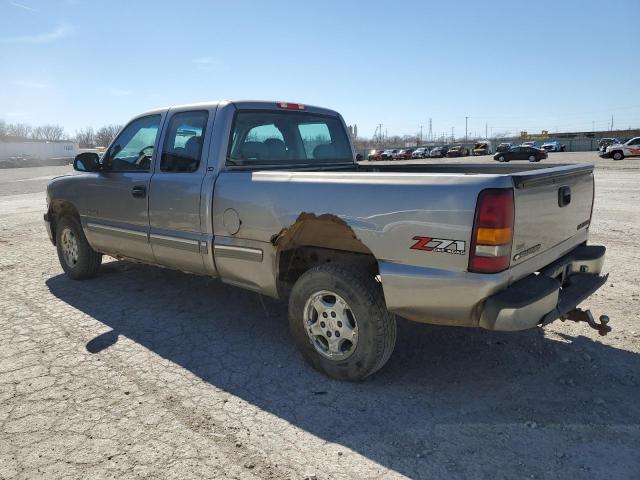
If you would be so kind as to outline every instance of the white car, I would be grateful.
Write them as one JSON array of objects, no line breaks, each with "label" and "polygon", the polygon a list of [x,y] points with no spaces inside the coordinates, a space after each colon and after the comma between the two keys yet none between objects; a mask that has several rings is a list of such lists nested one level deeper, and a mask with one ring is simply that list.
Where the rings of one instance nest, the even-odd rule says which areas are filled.
[{"label": "white car", "polygon": [[635,137],[622,144],[615,144],[611,145],[606,148],[605,152],[601,153],[600,156],[604,158],[612,158],[615,160],[621,160],[626,157],[636,157],[640,156],[640,137]]}]

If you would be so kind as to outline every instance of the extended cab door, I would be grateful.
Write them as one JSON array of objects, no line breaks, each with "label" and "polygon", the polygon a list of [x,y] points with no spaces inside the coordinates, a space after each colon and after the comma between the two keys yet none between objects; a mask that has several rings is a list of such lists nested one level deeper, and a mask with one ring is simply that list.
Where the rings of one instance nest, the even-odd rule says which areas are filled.
[{"label": "extended cab door", "polygon": [[196,273],[206,273],[203,257],[207,252],[207,243],[202,233],[200,205],[202,185],[207,169],[208,135],[213,123],[215,111],[182,108],[169,111],[159,153],[154,175],[151,180],[149,202],[150,242],[157,263],[173,268]]},{"label": "extended cab door", "polygon": [[112,143],[102,159],[103,168],[93,179],[88,189],[87,215],[84,220],[85,231],[89,241],[96,250],[116,256],[123,256],[150,262],[155,261],[148,239],[149,226],[148,207],[148,192],[159,132],[162,121],[162,114],[153,114],[135,119],[126,126]]}]

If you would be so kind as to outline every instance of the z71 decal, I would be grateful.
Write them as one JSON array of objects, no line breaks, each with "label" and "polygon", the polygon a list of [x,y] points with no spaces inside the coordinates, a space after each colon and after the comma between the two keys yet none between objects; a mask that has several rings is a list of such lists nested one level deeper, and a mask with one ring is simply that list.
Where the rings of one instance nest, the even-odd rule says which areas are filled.
[{"label": "z71 decal", "polygon": [[414,236],[413,239],[416,242],[409,248],[416,250],[437,252],[438,253],[446,253],[460,255],[464,255],[465,251],[465,241],[418,236]]}]

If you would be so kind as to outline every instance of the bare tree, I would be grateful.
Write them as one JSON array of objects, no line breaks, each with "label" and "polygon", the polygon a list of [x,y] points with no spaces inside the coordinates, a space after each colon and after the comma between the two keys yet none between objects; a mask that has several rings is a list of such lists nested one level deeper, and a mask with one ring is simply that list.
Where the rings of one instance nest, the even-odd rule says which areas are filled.
[{"label": "bare tree", "polygon": [[109,126],[104,126],[97,130],[95,137],[95,142],[97,146],[107,147],[115,137],[122,127],[121,125],[107,125]]},{"label": "bare tree", "polygon": [[81,148],[91,148],[95,147],[96,143],[96,133],[92,127],[88,127],[76,131],[75,139],[78,143]]},{"label": "bare tree", "polygon": [[64,139],[64,130],[62,126],[56,125],[45,125],[34,128],[32,135],[32,139],[33,138],[37,140],[52,141],[58,141]]},{"label": "bare tree", "polygon": [[0,120],[0,138],[5,138],[7,135],[7,125],[5,121],[4,120]]},{"label": "bare tree", "polygon": [[31,134],[33,129],[30,125],[19,123],[14,124],[7,124],[7,136],[21,138],[25,139],[29,138]]}]

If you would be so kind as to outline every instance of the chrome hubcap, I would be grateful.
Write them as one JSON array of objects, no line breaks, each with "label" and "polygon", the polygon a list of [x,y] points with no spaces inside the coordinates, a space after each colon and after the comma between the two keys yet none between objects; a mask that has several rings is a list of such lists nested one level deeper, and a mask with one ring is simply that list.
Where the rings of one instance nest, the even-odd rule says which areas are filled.
[{"label": "chrome hubcap", "polygon": [[358,328],[355,316],[346,301],[334,292],[323,290],[311,295],[305,306],[303,319],[306,332],[312,344],[321,355],[332,360],[342,360],[348,358],[356,349],[358,338]]},{"label": "chrome hubcap", "polygon": [[74,233],[71,229],[65,228],[61,235],[61,239],[63,255],[66,263],[69,267],[75,267],[78,261],[78,246],[76,237]]}]

